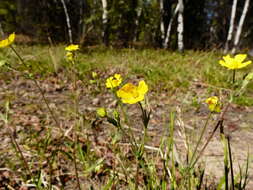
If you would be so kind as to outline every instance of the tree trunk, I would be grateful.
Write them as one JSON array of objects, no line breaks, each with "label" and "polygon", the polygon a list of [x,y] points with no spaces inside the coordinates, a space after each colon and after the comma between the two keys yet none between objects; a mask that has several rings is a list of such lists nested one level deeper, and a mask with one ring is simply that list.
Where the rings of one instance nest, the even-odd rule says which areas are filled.
[{"label": "tree trunk", "polygon": [[161,37],[162,43],[165,37],[165,31],[164,16],[164,0],[160,0],[160,17],[161,21],[160,22],[160,27]]},{"label": "tree trunk", "polygon": [[79,0],[79,16],[78,31],[78,35],[79,43],[81,44],[83,43],[86,29],[86,26],[84,20],[84,11],[86,3],[86,0]]},{"label": "tree trunk", "polygon": [[232,54],[235,54],[236,50],[237,52],[240,37],[242,29],[245,19],[247,12],[249,8],[249,6],[250,0],[245,0],[245,2],[242,14],[240,18],[239,24],[235,37],[234,42],[234,46],[232,50]]},{"label": "tree trunk", "polygon": [[135,20],[135,27],[134,36],[134,40],[132,41],[136,42],[138,39],[138,34],[139,20],[142,13],[142,5],[143,5],[141,0],[139,0],[138,3],[137,7],[138,5],[137,12],[137,16]]},{"label": "tree trunk", "polygon": [[234,24],[236,12],[237,4],[237,0],[233,0],[233,3],[231,13],[230,24],[227,38],[224,51],[225,55],[227,53],[229,49],[229,45],[231,42],[234,30]]},{"label": "tree trunk", "polygon": [[183,0],[178,0],[179,7],[178,14],[178,29],[177,27],[178,35],[178,49],[180,53],[181,51],[181,54],[184,50],[183,34],[184,30],[184,24],[183,15],[184,7]]},{"label": "tree trunk", "polygon": [[177,14],[179,10],[179,5],[178,3],[171,18],[170,19],[170,20],[167,30],[165,37],[165,39],[163,43],[163,46],[166,50],[168,47],[170,38],[171,30],[172,25],[175,17]]},{"label": "tree trunk", "polygon": [[62,6],[63,6],[66,19],[67,27],[68,29],[69,41],[71,45],[73,43],[72,32],[71,28],[70,19],[66,5],[64,0],[61,0]]},{"label": "tree trunk", "polygon": [[107,0],[102,0],[103,13],[102,16],[103,30],[102,34],[103,42],[107,47],[109,44],[109,33],[108,18],[108,9],[107,11],[108,4]]},{"label": "tree trunk", "polygon": [[0,21],[0,37],[3,37],[4,36],[4,32]]}]

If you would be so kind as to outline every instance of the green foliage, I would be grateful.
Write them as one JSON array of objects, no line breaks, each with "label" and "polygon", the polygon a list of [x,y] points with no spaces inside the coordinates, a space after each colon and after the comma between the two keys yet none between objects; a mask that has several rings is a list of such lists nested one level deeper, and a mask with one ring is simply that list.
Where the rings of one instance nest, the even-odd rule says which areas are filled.
[{"label": "green foliage", "polygon": [[7,32],[11,32],[15,31],[16,19],[16,6],[15,1],[11,0],[2,0],[0,3],[0,22],[2,26]]}]

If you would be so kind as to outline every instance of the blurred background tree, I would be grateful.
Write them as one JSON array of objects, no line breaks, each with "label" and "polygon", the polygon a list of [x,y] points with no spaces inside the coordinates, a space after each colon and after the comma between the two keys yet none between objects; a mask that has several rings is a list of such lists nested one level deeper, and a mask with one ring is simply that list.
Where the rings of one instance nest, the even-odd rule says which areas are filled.
[{"label": "blurred background tree", "polygon": [[[79,43],[85,45],[93,45],[102,44],[120,47],[140,46],[159,47],[163,47],[164,39],[170,22],[178,2],[178,0],[106,0],[107,5],[108,17],[107,23],[105,28],[102,17],[104,9],[103,8],[102,0],[65,0],[66,7],[68,11],[74,43]],[[68,28],[66,22],[66,16],[62,5],[61,0],[42,0],[38,1],[32,0],[0,0],[0,26],[5,33],[15,32],[20,35],[24,35],[39,43],[48,43],[49,37],[54,43],[69,42]],[[184,45],[186,49],[223,48],[225,44],[228,32],[231,14],[233,0],[184,0]],[[240,40],[239,47],[248,48],[252,48],[253,36],[252,28],[253,20],[253,7],[251,2],[247,13]],[[173,50],[177,48],[177,19],[174,19],[171,28],[171,33],[168,45],[165,47]],[[244,1],[238,1],[235,22],[235,29],[236,31],[244,6]],[[161,29],[161,22],[163,22],[164,30],[164,35]],[[160,4],[163,3],[162,11]]]}]

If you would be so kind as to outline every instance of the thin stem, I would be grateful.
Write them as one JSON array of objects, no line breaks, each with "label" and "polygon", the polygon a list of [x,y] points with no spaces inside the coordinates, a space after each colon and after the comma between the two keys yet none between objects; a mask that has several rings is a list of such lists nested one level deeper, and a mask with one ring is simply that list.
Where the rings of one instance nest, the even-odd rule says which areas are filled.
[{"label": "thin stem", "polygon": [[221,126],[223,122],[223,120],[219,120],[211,134],[207,140],[205,144],[201,150],[195,161],[190,165],[190,169],[191,167],[192,169],[202,155],[205,149],[214,135],[219,126]]},{"label": "thin stem", "polygon": [[224,117],[228,109],[231,104],[231,102],[229,102],[224,109],[225,110],[221,113],[220,118],[214,129],[211,134],[207,140],[205,144],[201,150],[198,156],[191,166],[190,165],[190,169],[193,168],[193,167],[197,162],[203,153],[205,149],[209,143],[215,133],[219,126],[222,127],[223,125],[223,123]]},{"label": "thin stem", "polygon": [[206,121],[203,128],[201,132],[201,134],[199,138],[196,146],[193,153],[190,161],[190,166],[191,164],[192,163],[197,151],[200,144],[200,142],[201,142],[207,127],[207,125],[211,117],[212,113],[213,112],[210,112],[207,119],[206,120]]},{"label": "thin stem", "polygon": [[28,163],[24,156],[22,151],[20,147],[13,134],[12,130],[11,130],[9,125],[7,124],[4,125],[9,129],[9,133],[11,138],[12,143],[17,151],[20,155],[23,162],[26,170],[27,170],[27,172],[30,176],[32,179],[32,173],[28,165]]},{"label": "thin stem", "polygon": [[77,80],[75,66],[75,61],[73,60],[71,61],[72,67],[73,85],[74,104],[74,110],[75,114],[74,118],[75,122],[74,133],[75,137],[74,146],[74,154],[73,152],[74,162],[75,174],[77,182],[78,190],[81,190],[81,186],[78,171],[77,164],[77,160],[76,156],[77,152],[78,138],[78,133],[77,135],[78,130],[77,125],[77,116],[79,112],[78,103],[78,99],[77,84]]},{"label": "thin stem", "polygon": [[233,73],[233,85],[235,82],[236,70],[234,68]]},{"label": "thin stem", "polygon": [[77,147],[78,140],[78,136],[76,134],[76,139],[74,145],[74,153],[73,154],[74,160],[75,174],[77,182],[78,190],[83,190],[81,188],[79,176],[78,172],[77,163],[76,155]]},{"label": "thin stem", "polygon": [[[55,116],[53,111],[52,110],[49,105],[49,103],[45,96],[43,91],[39,84],[35,78],[30,78],[34,83],[36,87],[37,87],[39,91],[42,96],[43,101],[45,102],[46,106],[50,113],[57,126],[58,126],[61,131],[62,132],[63,132],[59,123]],[[19,59],[23,65],[27,68],[29,68],[29,67],[25,62],[24,60],[15,49],[14,47],[10,45],[10,47]]]},{"label": "thin stem", "polygon": [[135,190],[138,190],[138,183],[139,185],[138,181],[139,169],[139,160],[137,159],[136,171],[135,180]]},{"label": "thin stem", "polygon": [[49,166],[49,190],[52,190],[52,186],[53,176],[52,177],[53,171],[53,167],[51,162],[49,161],[51,160],[48,160]]},{"label": "thin stem", "polygon": [[9,107],[9,102],[7,102],[6,107],[6,114],[4,120],[4,125],[6,129],[7,127],[11,140],[13,147],[14,145],[15,151],[17,151],[19,153],[24,164],[25,168],[27,171],[27,172],[30,176],[32,179],[32,173],[30,169],[27,161],[26,160],[20,147],[14,136],[14,132],[13,131],[9,125],[8,123]]},{"label": "thin stem", "polygon": [[227,139],[224,134],[224,132],[222,129],[221,133],[221,137],[223,141],[224,147],[224,170],[225,186],[225,190],[229,190],[228,176],[229,174],[228,159],[227,157],[228,153],[228,144]]},{"label": "thin stem", "polygon": [[232,152],[231,151],[230,138],[231,137],[227,136],[228,148],[229,154],[229,158],[231,170],[231,176],[232,186],[232,190],[234,190],[234,185],[235,187],[234,182],[234,178],[233,167]]}]

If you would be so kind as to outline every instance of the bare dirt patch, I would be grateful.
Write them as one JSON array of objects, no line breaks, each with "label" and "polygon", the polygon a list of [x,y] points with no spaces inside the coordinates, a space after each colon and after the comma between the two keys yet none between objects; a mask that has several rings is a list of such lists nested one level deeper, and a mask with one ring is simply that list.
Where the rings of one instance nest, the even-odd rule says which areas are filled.
[{"label": "bare dirt patch", "polygon": [[[27,147],[27,143],[31,147],[35,141],[28,142],[30,136],[35,136],[40,143],[46,135],[46,130],[50,128],[52,137],[55,141],[55,146],[61,147],[62,139],[59,139],[60,133],[42,100],[41,95],[32,82],[18,75],[7,74],[0,82],[0,110],[3,114],[6,100],[10,101],[11,108],[9,125],[15,130],[17,140],[20,144],[26,157],[35,165],[32,148]],[[183,160],[185,155],[185,149],[184,140],[180,132],[180,128],[185,127],[194,134],[199,134],[200,129],[208,115],[208,111],[203,102],[206,88],[200,88],[193,85],[190,92],[189,96],[181,92],[175,92],[172,96],[168,96],[168,92],[163,92],[159,95],[152,92],[149,93],[149,103],[152,109],[152,113],[149,130],[150,138],[148,145],[155,147],[159,146],[160,139],[166,132],[169,121],[169,112],[181,110],[181,114],[177,113],[177,119],[181,119],[181,123],[176,122],[175,129],[176,129],[175,138],[178,150],[181,154]],[[232,141],[232,148],[235,171],[239,172],[238,164],[242,165],[246,163],[247,153],[253,154],[252,144],[253,138],[253,108],[240,106],[236,105],[232,105],[227,112],[224,123],[226,133],[230,134]],[[62,73],[55,76],[50,76],[44,80],[40,80],[40,85],[43,89],[51,107],[59,119],[62,129],[66,131],[71,129],[73,124],[74,116],[71,109],[71,91],[73,87],[66,77]],[[96,108],[103,106],[111,108],[115,107],[115,102],[113,96],[107,91],[98,91],[88,84],[78,81],[79,95],[79,109],[85,123],[90,126],[94,121]],[[9,184],[13,187],[22,187],[19,175],[15,175],[22,173],[20,164],[14,165],[8,162],[20,159],[14,153],[7,130],[4,126],[4,122],[0,122],[0,135],[1,139],[0,150],[1,154],[0,169],[0,185]],[[219,178],[223,175],[223,150],[218,131],[214,137],[208,146],[205,152],[202,160],[205,164],[207,174]],[[111,155],[109,150],[103,147],[110,129],[106,123],[107,129],[101,127],[97,133],[89,132],[88,128],[83,128],[84,139],[89,135],[93,136],[99,148],[97,148],[98,155],[103,156],[105,150],[107,157],[108,165],[112,165],[115,161]],[[53,171],[58,178],[54,179],[54,183],[67,187],[71,187],[74,180],[73,171],[73,165],[68,168],[69,163],[62,161],[62,167]],[[141,121],[135,118],[140,118],[140,112],[138,107],[134,105],[128,107],[131,123],[138,133],[135,134],[141,134]],[[192,98],[191,93],[203,94],[200,96],[198,108],[192,108],[191,105]],[[249,181],[248,189],[253,189],[253,180]],[[250,166],[250,179],[253,179],[253,168]],[[214,125],[210,125],[206,137],[209,135]],[[88,180],[83,179],[82,183],[93,183]],[[11,164],[16,170],[9,170]],[[50,147],[48,151],[56,149],[54,147]],[[46,168],[44,172],[50,172]],[[70,137],[72,132],[69,132]]]}]

